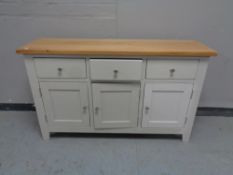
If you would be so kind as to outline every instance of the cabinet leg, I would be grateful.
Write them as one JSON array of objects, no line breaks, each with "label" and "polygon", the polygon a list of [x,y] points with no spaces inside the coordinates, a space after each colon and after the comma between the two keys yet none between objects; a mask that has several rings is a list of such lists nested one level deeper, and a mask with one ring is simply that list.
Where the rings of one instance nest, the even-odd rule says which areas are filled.
[{"label": "cabinet leg", "polygon": [[49,132],[45,132],[45,131],[41,133],[42,135],[43,140],[49,140],[50,138],[50,133]]},{"label": "cabinet leg", "polygon": [[185,143],[189,142],[189,141],[191,134],[192,133],[188,134],[183,134],[182,137],[182,141]]}]

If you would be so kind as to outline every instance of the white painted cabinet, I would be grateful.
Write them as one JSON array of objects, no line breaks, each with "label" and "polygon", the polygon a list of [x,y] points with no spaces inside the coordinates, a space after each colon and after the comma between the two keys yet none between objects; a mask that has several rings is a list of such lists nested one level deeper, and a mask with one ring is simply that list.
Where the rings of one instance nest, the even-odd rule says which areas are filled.
[{"label": "white painted cabinet", "polygon": [[188,141],[190,137],[200,96],[204,81],[208,65],[208,58],[217,55],[216,51],[196,41],[188,40],[153,40],[103,39],[75,39],[43,38],[32,42],[17,49],[16,53],[25,55],[25,63],[35,105],[41,132],[44,139],[49,139],[50,133],[61,132],[94,133],[164,134],[174,134],[182,136],[183,141]]},{"label": "white painted cabinet", "polygon": [[142,127],[159,127],[163,128],[172,127],[182,128],[184,125],[187,116],[187,112],[190,100],[192,96],[192,91],[193,85],[189,83],[183,84],[185,83],[152,83],[150,84],[146,84],[143,111],[143,116]]},{"label": "white painted cabinet", "polygon": [[96,83],[92,85],[93,89],[93,95],[94,117],[94,124],[95,128],[118,128],[133,127],[137,127],[137,123],[139,106],[139,94],[140,84],[112,84],[100,83]]},{"label": "white painted cabinet", "polygon": [[49,139],[49,133],[56,132],[106,133],[169,134],[178,134],[183,136],[183,140],[189,140],[201,91],[207,68],[207,59],[194,58],[180,59],[167,58],[163,60],[160,58],[128,58],[121,59],[113,58],[109,59],[87,58],[66,58],[66,56],[61,56],[57,58],[34,57],[25,59],[26,66],[38,115],[40,126],[44,139]]},{"label": "white painted cabinet", "polygon": [[64,131],[69,131],[69,128],[74,127],[85,127],[89,126],[89,111],[88,92],[86,83],[68,82],[40,82],[40,86],[43,100],[47,119],[48,121],[48,126],[50,130],[55,131],[60,129]]}]

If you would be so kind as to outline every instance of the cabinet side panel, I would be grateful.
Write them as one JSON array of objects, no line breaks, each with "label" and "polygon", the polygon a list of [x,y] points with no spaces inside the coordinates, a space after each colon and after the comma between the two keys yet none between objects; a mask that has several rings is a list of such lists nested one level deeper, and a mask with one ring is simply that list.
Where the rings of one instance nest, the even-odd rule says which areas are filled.
[{"label": "cabinet side panel", "polygon": [[49,133],[45,114],[43,102],[40,93],[39,84],[37,80],[36,74],[34,66],[34,62],[33,58],[31,58],[27,57],[26,59],[25,57],[25,64],[30,85],[36,109],[38,119],[42,135],[42,136],[44,140],[48,140],[50,136],[49,137]]},{"label": "cabinet side panel", "polygon": [[190,101],[189,107],[187,113],[187,120],[186,124],[183,129],[183,140],[184,142],[188,142],[191,134],[192,129],[196,115],[196,112],[198,105],[202,89],[206,74],[208,66],[208,59],[200,59],[200,61],[197,72],[196,78],[194,82],[193,95],[191,100]]}]

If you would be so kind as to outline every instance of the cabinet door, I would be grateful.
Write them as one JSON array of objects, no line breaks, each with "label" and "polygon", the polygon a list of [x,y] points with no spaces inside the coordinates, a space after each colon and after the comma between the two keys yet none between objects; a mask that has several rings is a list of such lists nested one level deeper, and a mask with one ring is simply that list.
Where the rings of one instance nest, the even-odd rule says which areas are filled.
[{"label": "cabinet door", "polygon": [[145,127],[182,127],[184,124],[186,116],[186,112],[188,107],[191,96],[192,90],[192,84],[171,83],[167,84],[162,84],[158,83],[160,84],[146,84],[145,91],[144,104],[143,115],[143,119],[142,126]]},{"label": "cabinet door", "polygon": [[98,83],[100,84],[93,84],[93,94],[94,114],[94,118],[95,128],[114,128],[133,127],[137,127],[138,112],[139,102],[139,93],[140,85],[136,84],[104,84]]},{"label": "cabinet door", "polygon": [[69,128],[72,127],[89,126],[89,114],[88,95],[87,86],[85,83],[69,82],[41,82],[40,84],[42,93],[43,103],[44,101],[45,110],[47,115],[49,128],[52,130],[59,131],[59,129],[63,131],[69,131]]}]

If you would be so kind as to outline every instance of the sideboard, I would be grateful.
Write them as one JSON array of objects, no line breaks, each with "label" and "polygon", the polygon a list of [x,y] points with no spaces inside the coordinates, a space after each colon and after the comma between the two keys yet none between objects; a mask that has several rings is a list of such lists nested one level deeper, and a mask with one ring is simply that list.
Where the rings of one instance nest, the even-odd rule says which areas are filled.
[{"label": "sideboard", "polygon": [[196,41],[188,40],[147,40],[101,39],[68,39],[46,38],[36,40],[22,47],[18,48],[16,52],[23,55],[37,113],[41,132],[44,139],[49,139],[50,133],[65,132],[92,133],[121,133],[154,134],[172,134],[181,135],[183,141],[188,141],[190,137],[201,92],[207,70],[209,57],[217,55],[217,52]]}]

